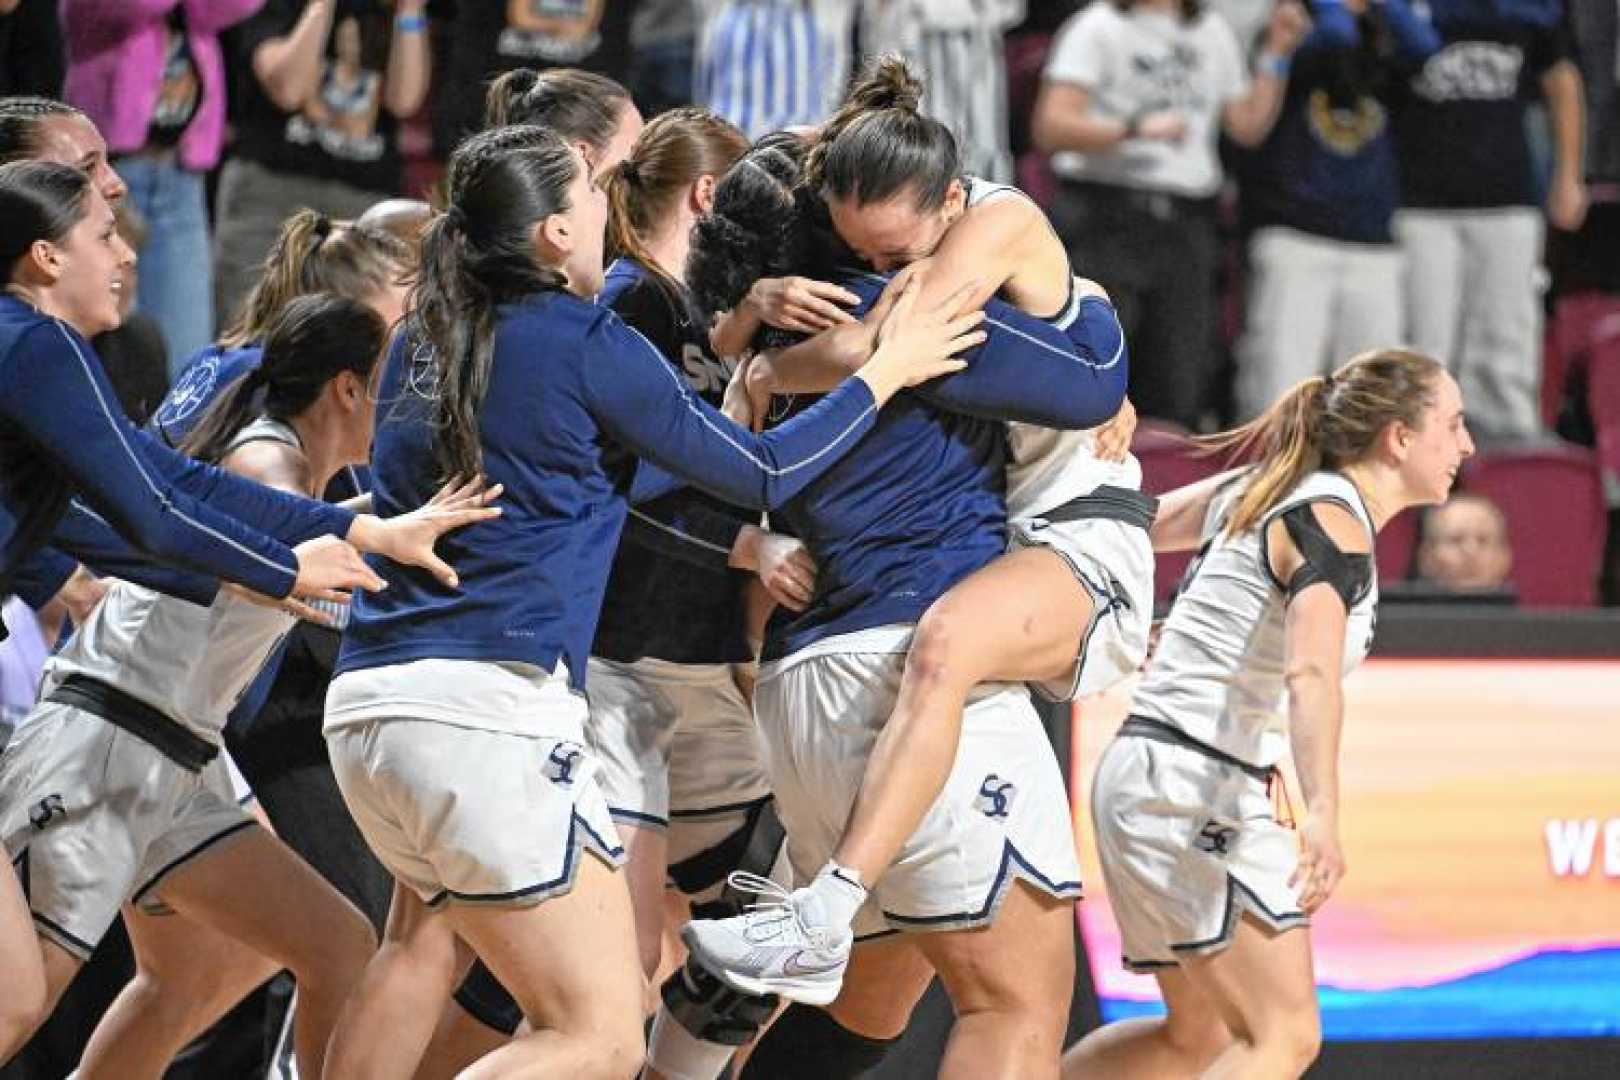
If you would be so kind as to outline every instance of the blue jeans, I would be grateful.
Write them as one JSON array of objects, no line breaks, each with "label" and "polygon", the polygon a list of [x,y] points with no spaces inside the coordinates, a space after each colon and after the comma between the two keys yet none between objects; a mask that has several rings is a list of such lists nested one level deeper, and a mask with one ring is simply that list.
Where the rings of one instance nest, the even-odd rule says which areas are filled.
[{"label": "blue jeans", "polygon": [[148,232],[138,263],[137,307],[158,322],[166,341],[171,383],[185,360],[212,341],[214,330],[213,284],[204,177],[181,167],[173,157],[140,155],[120,158],[115,167],[129,187],[129,199],[145,218]]}]

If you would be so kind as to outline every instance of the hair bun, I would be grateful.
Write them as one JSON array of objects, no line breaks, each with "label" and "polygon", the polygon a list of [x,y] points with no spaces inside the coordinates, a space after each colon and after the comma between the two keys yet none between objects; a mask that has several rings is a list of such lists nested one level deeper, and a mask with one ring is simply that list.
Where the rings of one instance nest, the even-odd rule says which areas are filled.
[{"label": "hair bun", "polygon": [[881,56],[874,62],[866,75],[850,93],[849,101],[869,109],[898,109],[915,112],[919,110],[924,87],[903,57],[895,53],[888,53]]}]

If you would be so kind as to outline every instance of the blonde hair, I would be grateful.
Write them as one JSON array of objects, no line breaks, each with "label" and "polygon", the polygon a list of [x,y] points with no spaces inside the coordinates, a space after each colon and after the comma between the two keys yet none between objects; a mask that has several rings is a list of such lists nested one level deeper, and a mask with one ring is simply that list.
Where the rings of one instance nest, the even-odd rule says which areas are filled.
[{"label": "blonde hair", "polygon": [[221,348],[237,348],[264,340],[278,317],[292,299],[312,292],[330,292],[362,303],[387,285],[402,284],[414,270],[415,256],[408,244],[381,228],[336,220],[312,210],[302,208],[287,219],[261,268],[259,277],[232,322],[217,341]]},{"label": "blonde hair", "polygon": [[1423,413],[1435,400],[1435,384],[1444,367],[1432,357],[1403,347],[1362,352],[1330,375],[1307,378],[1282,395],[1262,415],[1230,431],[1197,438],[1195,442],[1208,452],[1233,457],[1256,457],[1259,463],[1247,479],[1245,487],[1225,526],[1231,536],[1252,528],[1307,475],[1322,469],[1338,469],[1366,458],[1389,423],[1398,421],[1417,429]]}]

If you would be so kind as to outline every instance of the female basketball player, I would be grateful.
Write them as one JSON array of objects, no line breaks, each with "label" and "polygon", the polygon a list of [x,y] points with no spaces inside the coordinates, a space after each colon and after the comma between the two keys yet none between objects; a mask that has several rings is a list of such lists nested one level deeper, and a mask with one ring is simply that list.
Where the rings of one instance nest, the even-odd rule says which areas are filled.
[{"label": "female basketball player", "polygon": [[[754,659],[744,635],[746,569],[755,571],[783,605],[802,610],[815,572],[800,542],[758,529],[758,517],[688,488],[631,508],[611,571],[589,663],[591,698],[586,740],[602,764],[601,785],[623,845],[643,974],[651,979],[658,970],[663,939],[666,883],[712,909],[729,873],[741,866],[768,875],[780,851],[781,837],[748,701],[739,686],[738,667]],[[718,407],[731,372],[710,351],[706,319],[695,308],[683,280],[693,223],[712,208],[714,183],[748,147],[741,131],[705,110],[685,107],[662,114],[644,128],[629,156],[607,175],[609,248],[617,253],[598,299],[650,341],[701,398]],[[744,1000],[699,971],[673,975],[662,992],[675,1007],[660,1004],[648,1050],[653,1075],[716,1076],[774,1003]],[[449,1075],[517,1029],[522,1014],[478,964],[460,988],[442,1023],[418,1075]]]},{"label": "female basketball player", "polygon": [[356,605],[328,700],[326,728],[334,769],[361,830],[399,882],[385,942],[334,1036],[329,1066],[336,1075],[402,1075],[413,1069],[457,973],[456,940],[469,944],[513,995],[533,1029],[472,1067],[628,1075],[641,1066],[641,982],[627,890],[612,870],[623,860],[583,731],[587,659],[637,454],[743,505],[780,504],[844,454],[872,424],[879,405],[905,386],[963,366],[945,357],[978,342],[973,320],[912,311],[910,293],[897,306],[884,341],[861,372],[798,422],[757,437],[700,402],[657,350],[590,299],[600,290],[606,202],[579,153],[550,129],[508,126],[474,137],[457,150],[448,169],[448,211],[428,229],[412,314],[386,365],[373,461],[376,505],[386,515],[470,463],[505,485],[507,515],[456,538],[461,585],[451,590],[423,575],[392,573],[387,599]]},{"label": "female basketball player", "polygon": [[[1314,1060],[1321,1040],[1307,917],[1328,898],[1346,869],[1339,836],[1338,750],[1343,719],[1342,678],[1366,656],[1378,601],[1373,546],[1377,530],[1406,507],[1443,502],[1463,461],[1474,452],[1457,385],[1436,360],[1391,348],[1361,355],[1331,375],[1304,380],[1248,425],[1210,441],[1215,448],[1260,450],[1258,465],[1171,492],[1152,531],[1156,550],[1202,549],[1186,576],[1121,733],[1099,760],[1092,800],[1099,856],[1128,967],[1156,975],[1169,1015],[1113,1023],[1087,1036],[1065,1057],[1066,1076],[1296,1077]],[[1273,819],[1267,785],[1283,752],[1291,752],[1306,807],[1297,837]],[[1275,722],[1286,713],[1286,737]]]},{"label": "female basketball player", "polygon": [[610,77],[573,68],[554,68],[542,71],[518,67],[492,81],[485,98],[485,128],[524,124],[549,127],[574,144],[584,157],[594,177],[605,177],[629,154],[643,127],[643,119],[628,90]]},{"label": "female basketball player", "polygon": [[[195,1031],[194,1011],[207,1003],[166,996],[165,982],[192,988],[206,981],[194,966],[220,961],[220,938],[232,938],[277,962],[257,971],[260,981],[280,965],[292,969],[300,984],[298,1048],[301,1067],[317,1076],[336,1013],[373,947],[366,924],[335,892],[237,806],[217,750],[230,706],[292,622],[291,614],[225,592],[205,607],[118,582],[62,651],[48,661],[40,703],[0,760],[0,834],[22,871],[44,960],[48,1011],[124,905],[138,972],[87,1049],[82,1075],[157,1076]],[[374,314],[351,301],[317,295],[295,301],[269,333],[263,364],[221,397],[187,447],[197,458],[276,489],[312,498],[341,466],[365,459],[371,432],[370,375],[383,343],[383,326]],[[466,522],[495,516],[468,492],[445,492],[429,513]],[[0,1057],[9,1057],[31,1031],[9,1032]]]},{"label": "female basketball player", "polygon": [[[1152,603],[1152,556],[1146,532],[1154,504],[1140,493],[1140,468],[1130,455],[1111,462],[1097,453],[1096,434],[1014,423],[1009,429],[1008,507],[1013,542],[1009,553],[952,588],[919,622],[893,715],[879,737],[846,831],[826,866],[806,889],[832,940],[848,943],[847,931],[870,886],[888,868],[937,798],[956,758],[961,711],[975,685],[992,679],[1036,682],[1059,700],[1100,690],[1137,668],[1145,654]],[[980,294],[1000,290],[1025,311],[1048,315],[1057,326],[1097,327],[1085,355],[1091,366],[1124,368],[1124,345],[1111,307],[1096,288],[1071,276],[1065,251],[1038,208],[1020,192],[960,175],[954,140],[944,126],[917,113],[919,86],[899,59],[884,58],[818,136],[807,166],[806,187],[824,201],[841,238],[874,267],[920,277],[924,294],[975,282]],[[769,381],[776,389],[815,389],[821,377],[814,368],[793,370],[794,354],[847,341],[859,344],[869,332],[863,322],[838,327],[772,361]],[[752,950],[752,962],[731,974],[794,998],[803,991],[777,981],[768,970],[799,943],[790,935]],[[721,926],[694,922],[691,934],[759,937],[746,915]],[[817,997],[837,992],[837,972],[829,971],[809,992]],[[746,307],[727,334],[758,326],[758,314]]]},{"label": "female basketball player", "polygon": [[267,330],[294,297],[314,292],[332,293],[367,305],[391,328],[400,318],[413,260],[411,249],[392,234],[375,227],[335,220],[306,208],[287,218],[234,322],[221,334],[217,342],[188,359],[179,377],[154,414],[150,426],[172,446],[180,446],[214,398],[259,364]]}]

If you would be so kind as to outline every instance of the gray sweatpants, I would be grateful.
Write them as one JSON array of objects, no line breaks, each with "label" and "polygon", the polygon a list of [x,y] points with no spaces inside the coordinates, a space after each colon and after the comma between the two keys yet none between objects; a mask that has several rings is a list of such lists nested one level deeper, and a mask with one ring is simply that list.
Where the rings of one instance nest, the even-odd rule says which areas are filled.
[{"label": "gray sweatpants", "polygon": [[222,327],[233,322],[238,307],[258,277],[263,260],[274,243],[285,220],[298,210],[307,207],[338,219],[352,219],[389,195],[356,188],[342,182],[271,171],[258,163],[240,158],[228,161],[222,170],[217,197],[214,245],[215,314]]},{"label": "gray sweatpants", "polygon": [[1361,350],[1400,344],[1403,334],[1400,250],[1392,246],[1343,242],[1284,227],[1259,228],[1250,241],[1250,271],[1246,325],[1237,346],[1238,372],[1236,400],[1241,420],[1258,415],[1282,393],[1304,378],[1328,372]]},{"label": "gray sweatpants", "polygon": [[1404,210],[1396,216],[1396,233],[1406,258],[1409,337],[1413,345],[1443,361],[1460,383],[1472,428],[1485,435],[1501,438],[1531,437],[1541,430],[1539,407],[1542,361],[1541,265],[1544,228],[1542,213],[1532,206],[1473,210]]}]

